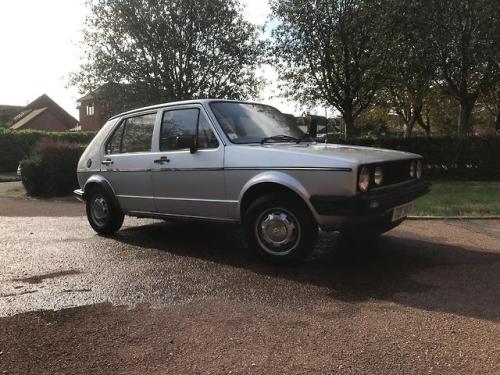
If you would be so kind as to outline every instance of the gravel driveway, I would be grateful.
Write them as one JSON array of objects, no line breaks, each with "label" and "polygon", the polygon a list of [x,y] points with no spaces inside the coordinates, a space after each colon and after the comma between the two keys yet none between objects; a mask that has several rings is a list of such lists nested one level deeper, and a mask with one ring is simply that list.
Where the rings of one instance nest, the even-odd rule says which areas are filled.
[{"label": "gravel driveway", "polygon": [[[500,223],[493,221],[468,222],[409,221],[376,243],[363,247],[351,247],[334,234],[323,234],[312,259],[292,267],[276,267],[259,262],[243,246],[239,229],[231,226],[167,223],[148,220],[127,219],[123,230],[113,237],[98,237],[90,230],[81,205],[73,204],[70,217],[18,217],[12,208],[0,221],[0,374],[185,373],[396,374],[473,374],[500,374]],[[0,215],[6,214],[5,203],[0,201]],[[40,205],[32,201],[34,213]]]}]

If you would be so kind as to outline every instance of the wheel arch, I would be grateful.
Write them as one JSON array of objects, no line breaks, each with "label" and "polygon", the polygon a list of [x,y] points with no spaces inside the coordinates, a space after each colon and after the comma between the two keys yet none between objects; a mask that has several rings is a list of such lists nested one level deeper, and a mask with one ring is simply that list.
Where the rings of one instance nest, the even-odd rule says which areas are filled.
[{"label": "wheel arch", "polygon": [[246,183],[243,188],[239,198],[239,212],[242,221],[246,211],[254,200],[266,194],[277,192],[288,192],[293,194],[299,199],[308,207],[315,219],[316,219],[316,213],[310,202],[310,195],[301,183],[290,175],[280,172],[266,172],[256,176]]},{"label": "wheel arch", "polygon": [[104,177],[100,175],[93,175],[87,179],[83,188],[84,195],[83,196],[86,200],[91,191],[96,188],[99,188],[105,191],[111,198],[117,206],[121,208],[119,202],[117,198],[114,190],[108,180]]}]

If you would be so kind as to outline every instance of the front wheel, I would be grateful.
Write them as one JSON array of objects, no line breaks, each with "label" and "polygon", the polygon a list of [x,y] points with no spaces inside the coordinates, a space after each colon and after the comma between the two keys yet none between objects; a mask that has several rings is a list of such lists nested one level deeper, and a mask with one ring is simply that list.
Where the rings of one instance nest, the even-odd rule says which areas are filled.
[{"label": "front wheel", "polygon": [[124,220],[124,215],[114,200],[109,195],[101,189],[95,189],[90,192],[88,199],[86,201],[86,211],[88,220],[93,229],[98,233],[104,235],[108,235],[113,234],[121,228]]},{"label": "front wheel", "polygon": [[304,258],[313,250],[316,244],[318,232],[318,226],[309,209],[302,201],[291,194],[273,193],[260,198],[251,204],[244,217],[244,226],[247,242],[261,257],[274,262],[284,263]]}]

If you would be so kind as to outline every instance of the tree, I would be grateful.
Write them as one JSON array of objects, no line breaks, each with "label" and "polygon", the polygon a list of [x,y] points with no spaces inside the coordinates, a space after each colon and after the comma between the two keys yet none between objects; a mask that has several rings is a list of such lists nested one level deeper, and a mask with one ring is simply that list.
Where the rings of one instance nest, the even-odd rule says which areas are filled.
[{"label": "tree", "polygon": [[435,63],[431,49],[432,45],[426,22],[430,16],[429,12],[430,8],[426,6],[427,0],[388,0],[383,3],[387,16],[384,23],[384,31],[390,52],[390,58],[387,63],[387,75],[386,84],[382,92],[381,99],[386,101],[403,122],[404,136],[410,137],[416,124],[420,125],[426,133],[430,134],[430,128],[424,119],[422,113],[425,98],[431,88],[432,82],[435,76]]},{"label": "tree", "polygon": [[270,0],[272,16],[279,25],[272,31],[271,52],[280,78],[285,82],[283,86],[285,95],[301,103],[328,105],[335,107],[341,114],[346,125],[346,134],[349,138],[354,132],[354,123],[357,117],[372,105],[374,97],[382,82],[380,69],[383,68],[386,56],[386,48],[379,35],[379,1],[357,0]]},{"label": "tree", "polygon": [[425,122],[425,127],[428,127],[434,135],[448,135],[457,133],[457,128],[456,124],[457,114],[459,107],[458,102],[445,91],[441,87],[433,86],[428,91],[424,99],[422,113],[419,121]]},{"label": "tree", "polygon": [[492,89],[485,92],[479,100],[480,104],[494,117],[495,129],[496,133],[500,133],[500,81],[496,87],[492,88]]},{"label": "tree", "polygon": [[84,43],[87,58],[78,72],[72,75],[71,82],[87,92],[103,87],[99,92],[110,100],[118,96],[121,109],[125,105],[133,106],[157,103],[168,101],[210,97],[239,99],[255,96],[260,89],[260,81],[256,76],[261,47],[255,26],[245,21],[242,16],[242,8],[238,0],[89,0],[90,14],[86,21],[84,31]]},{"label": "tree", "polygon": [[438,82],[460,105],[460,112],[458,128],[458,135],[465,135],[471,131],[471,118],[473,110],[479,95],[497,82],[499,78],[500,48],[500,2],[496,0],[430,0],[433,17],[429,18],[429,30],[431,30],[433,43],[432,50],[435,55],[438,66]]}]

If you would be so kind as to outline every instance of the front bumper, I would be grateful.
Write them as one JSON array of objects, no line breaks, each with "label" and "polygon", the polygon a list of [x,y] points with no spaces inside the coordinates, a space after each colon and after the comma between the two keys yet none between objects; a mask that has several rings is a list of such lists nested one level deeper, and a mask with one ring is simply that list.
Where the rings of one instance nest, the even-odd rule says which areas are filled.
[{"label": "front bumper", "polygon": [[80,201],[85,201],[85,195],[83,190],[82,189],[78,189],[73,191],[73,196]]},{"label": "front bumper", "polygon": [[313,195],[310,200],[318,215],[323,216],[340,216],[344,217],[361,216],[384,215],[389,210],[395,207],[412,201],[428,193],[430,189],[430,183],[419,181],[410,181],[395,185],[374,189],[366,193],[359,193],[353,196],[327,196]]}]

